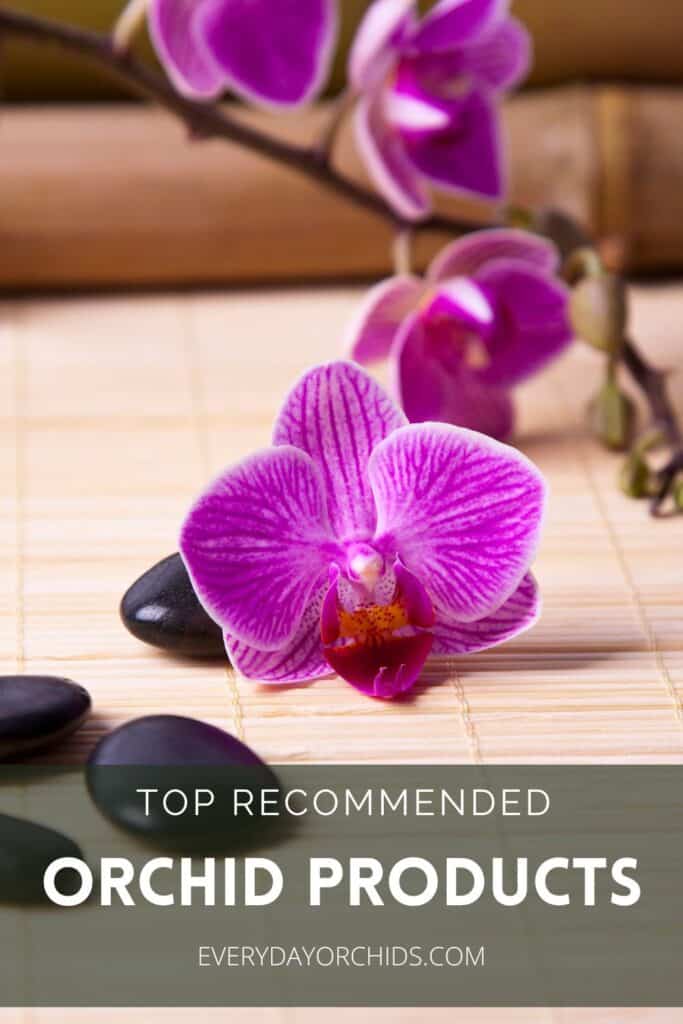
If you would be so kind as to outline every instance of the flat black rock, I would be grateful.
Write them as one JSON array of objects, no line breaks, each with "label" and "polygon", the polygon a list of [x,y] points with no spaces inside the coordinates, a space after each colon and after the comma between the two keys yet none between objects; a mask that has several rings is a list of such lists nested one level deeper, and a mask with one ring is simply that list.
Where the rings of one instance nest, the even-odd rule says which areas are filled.
[{"label": "flat black rock", "polygon": [[[43,888],[43,874],[51,862],[63,857],[83,859],[83,854],[75,842],[58,832],[32,822],[5,815],[0,815],[0,902],[26,904],[49,902]],[[79,875],[65,870],[60,873],[59,884],[60,890],[67,894],[75,893],[79,887]]]},{"label": "flat black rock", "polygon": [[[279,789],[278,780],[269,767],[246,745],[223,730],[194,719],[169,715],[156,715],[130,721],[103,738],[91,754],[87,768],[87,782],[91,798],[102,813],[120,827],[154,843],[169,847],[201,846],[212,849],[230,849],[250,842],[264,831],[258,815],[233,815],[233,796],[236,788],[253,793],[255,810],[260,804],[260,792],[266,788],[275,795]],[[164,810],[160,795],[171,790],[180,791],[188,797],[190,810],[176,817]],[[194,795],[197,789],[211,790],[215,797],[214,805],[197,815],[192,812]],[[147,813],[139,789],[157,790]],[[176,794],[171,803],[172,811],[180,807],[183,797]],[[265,824],[272,825],[276,818],[269,818]]]},{"label": "flat black rock", "polygon": [[84,688],[67,679],[39,676],[0,676],[0,759],[7,759],[32,753],[63,739],[78,728],[89,713],[91,706],[90,696]]},{"label": "flat black rock", "polygon": [[123,623],[133,636],[145,643],[182,656],[201,658],[227,658],[221,630],[206,613],[197,598],[181,556],[175,553],[152,567],[129,588],[121,601],[120,612]]}]

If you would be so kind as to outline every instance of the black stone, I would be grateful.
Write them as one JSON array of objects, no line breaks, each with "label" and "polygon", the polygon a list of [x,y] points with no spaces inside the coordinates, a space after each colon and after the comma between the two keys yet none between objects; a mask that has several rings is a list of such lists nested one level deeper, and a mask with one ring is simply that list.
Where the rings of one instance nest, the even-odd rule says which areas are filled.
[{"label": "black stone", "polygon": [[182,656],[201,658],[227,658],[221,630],[206,613],[197,598],[181,556],[175,553],[152,567],[129,588],[121,601],[120,612],[123,623],[133,636],[148,644]]},{"label": "black stone", "polygon": [[[98,809],[115,824],[155,844],[175,848],[231,849],[245,844],[262,835],[264,822],[242,814],[233,817],[233,795],[236,788],[247,789],[254,794],[256,809],[260,790],[279,791],[279,783],[271,769],[246,745],[223,730],[194,719],[169,715],[157,715],[132,720],[103,738],[91,754],[87,768],[87,781],[90,794]],[[137,791],[142,788],[153,789],[163,793],[178,788],[192,801],[195,789],[209,789],[215,794],[215,804],[197,816],[189,813],[176,817],[169,816],[163,809],[159,797],[150,801],[150,816],[145,816],[143,798]],[[275,816],[264,823],[272,827]]]},{"label": "black stone", "polygon": [[[49,903],[43,888],[43,874],[51,862],[63,857],[83,859],[83,854],[75,842],[58,832],[32,822],[5,815],[0,815],[0,903]],[[80,886],[80,877],[76,871],[64,869],[59,876],[59,889],[67,895],[77,892]]]},{"label": "black stone", "polygon": [[91,706],[90,696],[84,688],[67,679],[37,676],[0,676],[0,759],[7,759],[32,753],[62,739],[77,729],[89,713]]}]

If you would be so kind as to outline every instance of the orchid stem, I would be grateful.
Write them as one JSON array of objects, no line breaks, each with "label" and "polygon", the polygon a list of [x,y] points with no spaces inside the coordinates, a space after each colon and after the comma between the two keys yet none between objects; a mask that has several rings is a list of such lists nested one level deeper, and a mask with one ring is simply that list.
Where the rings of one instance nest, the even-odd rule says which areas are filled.
[{"label": "orchid stem", "polygon": [[317,156],[321,163],[329,165],[332,160],[337,139],[346,117],[356,102],[356,96],[352,91],[345,89],[339,95],[334,102],[329,116],[319,139],[316,149]]},{"label": "orchid stem", "polygon": [[[412,223],[399,215],[380,195],[347,177],[326,162],[321,162],[317,148],[293,145],[257,129],[227,111],[223,105],[192,100],[177,93],[167,79],[148,65],[137,60],[129,53],[117,51],[111,36],[0,6],[0,36],[23,38],[58,46],[67,51],[81,55],[113,73],[135,93],[155,102],[173,114],[184,123],[193,139],[222,139],[236,144],[292,169],[384,221],[394,229],[413,227]],[[415,230],[459,235],[489,225],[435,214],[414,226]]]},{"label": "orchid stem", "polygon": [[396,234],[393,242],[392,251],[394,270],[397,275],[410,275],[412,272],[412,260],[413,232],[409,229],[404,229]]},{"label": "orchid stem", "polygon": [[651,512],[653,516],[659,516],[666,501],[672,491],[677,478],[683,471],[683,432],[677,418],[668,393],[665,373],[654,368],[645,360],[631,340],[627,339],[623,348],[622,358],[625,366],[644,394],[648,402],[653,420],[653,428],[660,430],[670,449],[669,459],[658,474],[659,487],[651,502]]},{"label": "orchid stem", "polygon": [[[410,272],[413,239],[418,233],[433,232],[457,235],[496,225],[493,221],[477,222],[435,214],[416,223],[401,216],[379,194],[344,175],[332,165],[331,157],[340,127],[354,97],[343,93],[317,146],[303,147],[288,143],[277,137],[261,131],[228,111],[224,105],[195,101],[179,94],[165,76],[130,55],[129,46],[147,11],[149,0],[130,0],[110,34],[92,32],[79,27],[0,6],[0,37],[14,37],[57,46],[88,59],[113,74],[133,92],[155,102],[183,122],[193,139],[219,139],[236,144],[293,170],[383,221],[396,233],[394,256],[397,272]],[[660,474],[661,490],[653,501],[652,512],[657,515],[683,469],[683,435],[666,387],[664,375],[649,365],[630,339],[625,345],[621,358],[647,400],[654,424],[661,424],[670,443],[671,459]],[[536,222],[533,212],[513,206],[498,225],[510,219],[533,227]],[[561,214],[558,219],[573,228],[576,246],[586,236],[586,244],[594,248],[593,242],[571,219]]]},{"label": "orchid stem", "polygon": [[128,52],[136,35],[146,18],[150,0],[129,0],[113,26],[111,36],[113,49],[118,54],[123,55]]},{"label": "orchid stem", "polygon": [[[669,459],[658,474],[659,488],[651,502],[651,515],[660,516],[662,508],[672,492],[678,476],[683,473],[683,431],[667,387],[666,374],[651,365],[631,338],[626,337],[616,358],[626,369],[646,400],[650,413],[652,430],[660,431],[669,449]],[[568,231],[572,239],[572,251],[565,251],[564,276],[570,285],[575,285],[585,275],[598,275],[605,272],[604,261],[593,239],[574,219],[565,214],[549,211],[548,224],[554,223],[564,234]],[[555,238],[556,231],[547,231],[548,235],[563,250],[559,237]]]}]

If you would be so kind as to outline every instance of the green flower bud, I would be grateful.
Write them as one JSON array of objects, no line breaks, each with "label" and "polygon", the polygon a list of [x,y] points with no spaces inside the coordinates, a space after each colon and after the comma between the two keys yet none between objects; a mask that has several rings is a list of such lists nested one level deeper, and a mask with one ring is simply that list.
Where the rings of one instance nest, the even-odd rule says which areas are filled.
[{"label": "green flower bud", "polygon": [[673,494],[675,506],[678,511],[683,512],[683,476],[679,476],[674,486]]},{"label": "green flower bud", "polygon": [[619,481],[621,489],[627,496],[638,499],[652,495],[655,483],[654,478],[646,461],[638,452],[634,451],[626,460],[620,471]]},{"label": "green flower bud", "polygon": [[576,335],[593,347],[612,355],[618,354],[623,344],[627,318],[627,306],[625,285],[623,279],[615,275],[605,273],[581,279],[572,291],[569,306],[570,315]]},{"label": "green flower bud", "polygon": [[614,377],[609,377],[603,387],[590,404],[589,409],[590,425],[597,438],[607,447],[616,451],[623,451],[629,447],[633,438],[636,422],[636,407],[630,398],[621,391]]}]

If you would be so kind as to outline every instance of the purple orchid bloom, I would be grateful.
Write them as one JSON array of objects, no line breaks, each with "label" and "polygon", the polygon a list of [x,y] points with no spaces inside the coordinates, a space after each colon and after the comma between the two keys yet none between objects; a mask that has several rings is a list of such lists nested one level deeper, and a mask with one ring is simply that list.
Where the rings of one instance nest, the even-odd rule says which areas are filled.
[{"label": "purple orchid bloom", "polygon": [[500,96],[524,78],[530,64],[530,39],[522,24],[508,15],[509,0],[440,0],[424,18],[419,19],[415,0],[376,0],[361,23],[349,58],[349,80],[360,97],[356,121],[358,144],[368,169],[378,188],[401,216],[418,221],[430,211],[429,183],[446,190],[493,199],[500,198],[506,189],[498,110]]},{"label": "purple orchid bloom", "polygon": [[302,682],[337,673],[365,694],[391,699],[412,688],[429,654],[466,654],[498,644],[532,626],[539,612],[539,597],[529,567],[538,544],[546,487],[538,470],[521,453],[479,434],[442,424],[409,425],[377,383],[354,363],[335,363],[309,371],[290,393],[274,427],[273,445],[225,471],[196,502],[182,528],[180,549],[198,597],[211,617],[223,627],[229,657],[243,676],[267,683]]},{"label": "purple orchid bloom", "polygon": [[512,387],[539,370],[569,344],[573,336],[568,313],[568,289],[556,276],[560,257],[553,244],[521,230],[493,229],[471,234],[445,248],[430,267],[424,279],[406,275],[390,278],[371,290],[350,328],[347,345],[353,359],[365,365],[391,357],[395,393],[410,422],[442,421],[477,430],[503,441],[510,437],[514,424],[514,405],[509,393]]},{"label": "purple orchid bloom", "polygon": [[307,102],[320,91],[328,72],[336,41],[337,19],[337,0],[151,0],[149,11],[150,34],[159,58],[179,92],[196,99],[215,98],[228,88],[251,102],[267,106],[290,107]]}]

